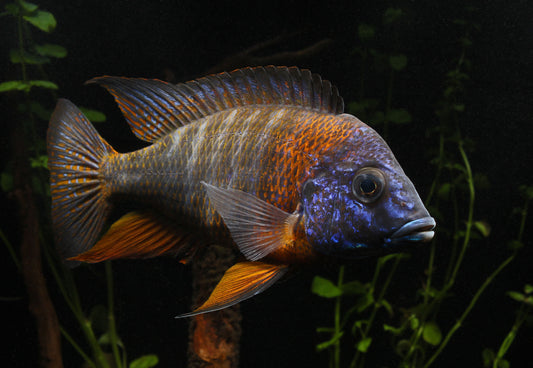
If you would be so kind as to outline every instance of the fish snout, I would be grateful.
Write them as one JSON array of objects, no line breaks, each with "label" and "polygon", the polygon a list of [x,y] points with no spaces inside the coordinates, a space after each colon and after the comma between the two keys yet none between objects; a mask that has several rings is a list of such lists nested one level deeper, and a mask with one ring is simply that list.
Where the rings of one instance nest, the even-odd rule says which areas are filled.
[{"label": "fish snout", "polygon": [[428,217],[419,218],[406,223],[393,233],[385,242],[391,244],[413,243],[426,242],[430,241],[434,235],[434,229],[436,225],[434,218],[427,216]]}]

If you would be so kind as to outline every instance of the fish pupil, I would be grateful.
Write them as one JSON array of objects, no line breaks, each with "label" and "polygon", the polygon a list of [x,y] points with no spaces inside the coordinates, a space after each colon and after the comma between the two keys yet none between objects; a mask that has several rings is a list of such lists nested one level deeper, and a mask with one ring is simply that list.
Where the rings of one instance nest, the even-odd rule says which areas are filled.
[{"label": "fish pupil", "polygon": [[376,201],[380,197],[383,192],[386,181],[384,174],[377,168],[368,167],[360,170],[356,175],[352,183],[352,191],[355,197],[359,202],[366,203],[371,203]]},{"label": "fish pupil", "polygon": [[366,178],[361,181],[360,186],[361,192],[365,195],[369,196],[376,192],[377,187],[377,183],[373,180],[370,178]]}]

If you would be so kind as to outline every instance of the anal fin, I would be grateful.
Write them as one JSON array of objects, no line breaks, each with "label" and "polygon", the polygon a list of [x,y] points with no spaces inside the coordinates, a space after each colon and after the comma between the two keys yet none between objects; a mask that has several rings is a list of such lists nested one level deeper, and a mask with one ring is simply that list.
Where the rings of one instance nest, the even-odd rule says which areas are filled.
[{"label": "anal fin", "polygon": [[153,212],[131,212],[125,215],[113,224],[107,232],[92,249],[69,259],[73,260],[92,263],[121,258],[150,258],[165,254],[182,256],[184,262],[193,256],[194,248],[189,235],[170,219]]},{"label": "anal fin", "polygon": [[288,269],[288,265],[276,265],[259,262],[250,262],[246,261],[235,264],[227,270],[207,300],[202,305],[191,312],[177,316],[176,318],[182,318],[219,310],[229,307],[258,294],[270,287],[286,273]]}]

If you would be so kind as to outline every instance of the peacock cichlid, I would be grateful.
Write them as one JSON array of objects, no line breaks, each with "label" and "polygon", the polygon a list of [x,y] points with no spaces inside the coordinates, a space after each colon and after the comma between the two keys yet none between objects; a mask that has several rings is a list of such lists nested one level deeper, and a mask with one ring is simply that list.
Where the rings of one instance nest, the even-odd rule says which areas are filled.
[{"label": "peacock cichlid", "polygon": [[[172,254],[185,263],[205,247],[215,244],[237,247],[244,259],[228,269],[206,302],[186,316],[222,309],[255,295],[273,284],[293,266],[334,259],[339,261],[399,251],[410,245],[431,240],[435,223],[386,143],[376,132],[353,116],[343,113],[343,102],[335,86],[304,69],[268,66],[241,69],[175,85],[158,80],[102,77],[88,81],[105,87],[114,97],[135,135],[152,145],[130,153],[119,154],[103,139],[77,107],[67,100],[59,100],[51,119],[47,138],[52,199],[52,220],[58,248],[68,263],[93,262],[122,258],[146,258]],[[137,209],[117,220],[102,237],[112,206],[121,202],[132,204]]]}]

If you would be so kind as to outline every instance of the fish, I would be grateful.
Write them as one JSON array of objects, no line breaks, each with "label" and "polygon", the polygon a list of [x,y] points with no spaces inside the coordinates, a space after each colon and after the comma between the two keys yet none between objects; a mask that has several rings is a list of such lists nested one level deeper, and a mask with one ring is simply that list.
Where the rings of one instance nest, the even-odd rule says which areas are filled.
[{"label": "fish", "polygon": [[[265,66],[243,68],[177,84],[151,79],[102,76],[86,82],[104,87],[114,98],[135,136],[148,144],[145,148],[120,154],[102,137],[78,108],[65,98],[59,100],[50,120],[47,136],[52,204],[51,216],[57,250],[69,266],[124,258],[143,259],[164,255],[176,257],[183,264],[193,261],[197,254],[215,244],[234,248],[240,257],[225,273],[205,302],[193,310],[177,317],[188,317],[229,307],[262,292],[295,268],[329,262],[343,262],[405,250],[432,239],[436,223],[423,204],[413,184],[404,172],[387,144],[376,131],[352,115],[344,113],[344,102],[334,84],[307,70],[294,67]],[[109,226],[111,211],[130,208]]]}]

